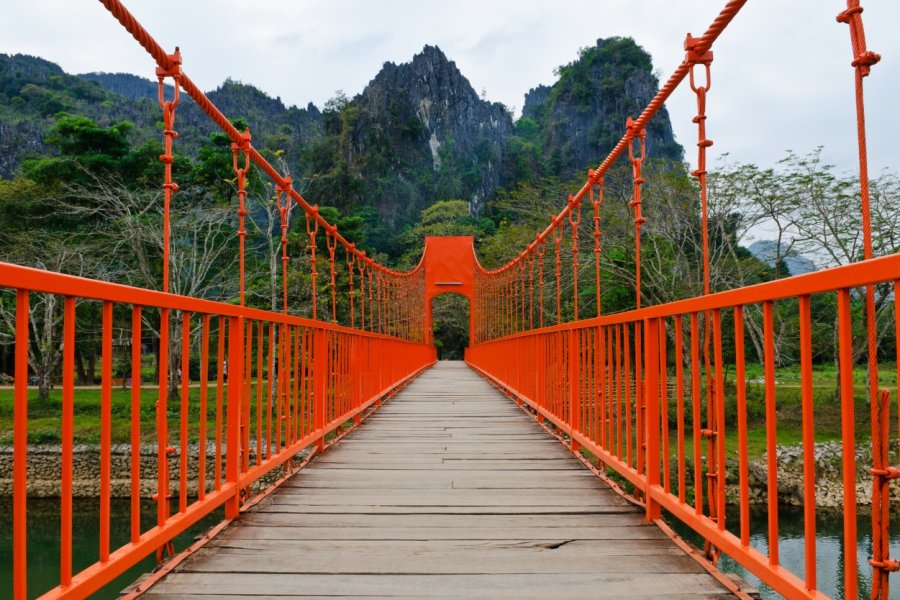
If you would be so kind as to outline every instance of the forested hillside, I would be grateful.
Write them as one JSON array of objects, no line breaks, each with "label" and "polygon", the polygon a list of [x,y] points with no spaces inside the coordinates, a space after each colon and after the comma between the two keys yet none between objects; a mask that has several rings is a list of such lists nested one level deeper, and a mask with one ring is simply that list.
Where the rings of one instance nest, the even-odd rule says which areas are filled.
[{"label": "forested hillside", "polygon": [[[623,133],[625,117],[637,115],[659,86],[648,54],[630,38],[610,38],[582,50],[573,62],[559,67],[555,83],[529,91],[522,116],[516,120],[506,107],[480,97],[459,69],[438,47],[427,46],[406,64],[386,63],[365,88],[352,97],[340,91],[321,108],[289,106],[250,85],[228,80],[208,95],[240,129],[250,127],[254,146],[294,180],[296,188],[353,242],[387,263],[406,269],[419,259],[425,235],[473,234],[483,264],[497,267],[531,241]],[[69,75],[50,62],[32,56],[0,56],[0,260],[157,289],[161,279],[161,118],[155,82],[124,74]],[[737,164],[716,165],[711,174],[710,239],[714,291],[788,275],[793,270],[842,264],[858,259],[857,182],[820,163],[818,151],[805,156],[790,155],[772,170]],[[174,177],[180,188],[172,204],[173,233],[172,288],[176,293],[228,300],[236,298],[236,204],[230,143],[185,95],[176,113]],[[643,210],[648,220],[642,232],[645,302],[652,305],[700,293],[700,225],[697,189],[664,109],[648,129]],[[623,162],[609,173],[601,215],[604,311],[626,310],[634,306],[634,237],[630,167]],[[278,309],[280,221],[271,186],[252,170],[249,182],[248,284],[250,305]],[[296,209],[289,215],[290,307],[297,314],[308,314],[311,297],[307,231]],[[899,194],[896,175],[888,171],[873,182],[876,237],[880,254],[896,250],[898,217],[890,207]],[[58,361],[58,330],[47,326],[33,349],[32,369],[51,380]],[[819,361],[833,359],[833,305],[817,309]],[[459,349],[467,321],[459,311],[437,310],[445,336]],[[593,256],[592,218],[581,219],[581,256]],[[797,320],[787,307],[778,318],[779,335],[788,340]],[[51,303],[35,306],[35,322],[52,322],[61,306]],[[748,250],[762,224],[777,237]],[[591,284],[578,286],[582,304],[589,311],[595,292]],[[10,319],[12,297],[0,300],[0,318]],[[879,293],[879,314],[888,315],[890,294]],[[758,344],[753,315],[748,316],[750,343]],[[90,346],[81,346],[86,366],[92,361]],[[10,339],[2,338],[0,353],[8,353]],[[787,358],[795,351],[786,343],[781,350]]]}]

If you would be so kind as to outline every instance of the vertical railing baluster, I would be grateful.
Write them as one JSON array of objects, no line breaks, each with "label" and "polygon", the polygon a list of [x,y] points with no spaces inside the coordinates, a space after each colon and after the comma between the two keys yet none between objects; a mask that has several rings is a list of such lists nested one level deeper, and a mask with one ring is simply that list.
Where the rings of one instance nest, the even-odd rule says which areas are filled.
[{"label": "vertical railing baluster", "polygon": [[[72,543],[73,539],[72,520],[74,423],[74,391],[76,312],[76,298],[68,296],[64,299],[63,333],[61,444],[60,531],[60,585],[66,587],[72,582]],[[132,540],[134,540],[134,530],[133,497],[132,502]],[[134,459],[134,451],[132,451],[132,462]],[[132,409],[132,420],[135,413]]]},{"label": "vertical railing baluster", "polygon": [[[141,533],[141,487],[140,483],[141,461],[141,418],[142,384],[141,380],[142,352],[142,310],[140,306],[133,306],[132,310],[131,337],[131,442],[131,502],[130,506],[131,514],[131,531],[130,540],[132,544],[138,543]],[[71,437],[67,444],[71,445]],[[64,346],[69,344],[64,341]],[[64,447],[68,442],[64,441]]]},{"label": "vertical railing baluster", "polygon": [[27,446],[28,422],[28,369],[29,319],[30,302],[28,290],[18,289],[16,293],[16,334],[14,392],[13,469],[13,595],[15,600],[25,600],[27,596]]},{"label": "vertical railing baluster", "polygon": [[778,482],[777,439],[777,420],[775,374],[775,351],[773,315],[774,311],[774,303],[766,300],[763,304],[764,354],[765,420],[766,428],[767,480],[768,557],[770,565],[774,566],[779,564]]},{"label": "vertical railing baluster", "polygon": [[646,443],[646,477],[644,491],[646,507],[646,519],[651,522],[662,517],[659,502],[653,498],[653,488],[660,486],[660,395],[659,391],[660,351],[660,319],[651,318],[643,321],[645,359],[643,363],[646,369],[643,381],[644,390],[641,394],[645,409],[643,438]]},{"label": "vertical railing baluster", "polygon": [[100,492],[99,539],[99,562],[108,562],[110,553],[110,531],[111,461],[111,430],[112,408],[112,352],[113,302],[104,301],[102,307],[101,376],[100,429]]},{"label": "vertical railing baluster", "polygon": [[739,458],[740,534],[741,543],[746,549],[750,543],[750,509],[749,486],[747,404],[746,389],[744,335],[743,307],[738,305],[734,308],[735,366],[735,372],[737,415],[738,453]]},{"label": "vertical railing baluster", "polygon": [[199,369],[199,381],[200,385],[199,394],[198,452],[197,475],[197,499],[202,502],[206,496],[207,427],[208,409],[208,377],[209,357],[210,317],[207,313],[202,318],[202,326],[200,347],[201,351]]},{"label": "vertical railing baluster", "polygon": [[231,358],[225,354],[226,328],[226,318],[221,316],[218,320],[217,341],[217,376],[215,422],[215,440],[214,489],[217,491],[221,489],[222,481],[222,451],[223,401],[226,379],[227,363]]},{"label": "vertical railing baluster", "polygon": [[802,427],[803,461],[805,574],[806,585],[809,590],[816,590],[816,546],[815,467],[814,409],[813,400],[811,321],[810,296],[804,295],[799,297],[799,319]]},{"label": "vertical railing baluster", "polygon": [[[853,347],[850,292],[847,288],[837,292],[837,312],[839,347],[839,387],[841,411],[843,506],[843,543],[845,549],[856,548],[858,543],[857,532],[856,458],[855,419],[855,394],[853,378]],[[857,598],[858,574],[856,552],[845,551],[843,563],[845,598]],[[896,298],[895,289],[895,301],[900,302],[900,298]]]},{"label": "vertical railing baluster", "polygon": [[189,386],[190,376],[190,323],[191,313],[184,311],[182,315],[182,340],[180,378],[179,384],[181,393],[180,420],[179,482],[179,512],[184,514],[187,510],[188,486],[189,450],[188,446],[189,438],[189,418],[190,390]]},{"label": "vertical railing baluster", "polygon": [[226,418],[226,485],[233,486],[232,492],[225,504],[225,516],[229,519],[236,518],[239,513],[241,501],[241,491],[239,482],[241,466],[240,462],[242,453],[240,448],[244,437],[241,426],[244,409],[242,394],[245,390],[244,361],[244,340],[245,326],[243,317],[230,317],[228,323],[228,367]]}]

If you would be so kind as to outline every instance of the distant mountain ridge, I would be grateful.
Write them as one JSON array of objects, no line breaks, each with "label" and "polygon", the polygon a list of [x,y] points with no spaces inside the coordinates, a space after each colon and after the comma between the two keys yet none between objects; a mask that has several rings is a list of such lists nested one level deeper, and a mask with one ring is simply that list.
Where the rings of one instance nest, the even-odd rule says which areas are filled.
[{"label": "distant mountain ridge", "polygon": [[[481,98],[455,64],[437,46],[426,46],[407,63],[386,63],[362,91],[352,98],[337,96],[322,108],[288,106],[253,86],[230,80],[207,94],[229,118],[243,118],[250,126],[255,147],[278,153],[296,179],[307,178],[305,195],[313,202],[347,208],[369,207],[381,216],[389,230],[397,230],[415,221],[420,211],[437,200],[457,198],[469,201],[473,214],[478,215],[500,189],[531,177],[579,178],[588,167],[596,165],[624,132],[625,116],[635,116],[658,90],[649,55],[630,38],[609,38],[587,48],[572,62],[559,68],[557,82],[528,91],[522,118],[515,123],[507,107]],[[65,74],[59,66],[37,57],[0,55],[0,177],[13,177],[24,158],[53,152],[45,140],[57,114],[65,112],[87,116],[104,126],[123,119],[135,123],[130,137],[137,144],[160,139],[156,81],[124,73]],[[176,116],[176,152],[193,156],[216,128],[185,94]],[[684,152],[675,140],[664,108],[648,131],[648,156],[680,162]]]},{"label": "distant mountain ridge", "polygon": [[[99,83],[104,89],[132,100],[137,100],[143,98],[158,100],[158,83],[136,75],[125,73],[92,72],[78,75],[78,77]],[[173,94],[173,86],[165,84],[166,97],[171,98]]]}]

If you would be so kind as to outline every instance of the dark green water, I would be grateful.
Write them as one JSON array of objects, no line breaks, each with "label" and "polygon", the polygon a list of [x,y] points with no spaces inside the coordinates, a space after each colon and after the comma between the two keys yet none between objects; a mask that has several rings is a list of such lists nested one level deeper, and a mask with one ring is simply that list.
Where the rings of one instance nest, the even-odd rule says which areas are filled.
[{"label": "dark green water", "polygon": [[[843,564],[844,556],[843,529],[843,517],[840,511],[818,509],[816,521],[816,555],[818,590],[835,599],[844,600]],[[802,507],[780,506],[779,511],[779,552],[782,565],[801,578],[805,577],[805,545],[803,527],[803,511]],[[858,532],[857,553],[859,598],[870,597],[871,567],[867,564],[872,552],[871,541],[871,521],[870,514],[858,514],[857,523]],[[763,598],[774,599],[782,597],[729,557],[722,555],[718,565],[721,571],[737,574],[760,591]],[[750,517],[751,528],[750,545],[764,553],[768,553],[767,514],[766,510],[753,510]],[[892,511],[892,532],[891,557],[900,556],[900,528],[896,511]],[[670,518],[669,521],[677,533],[702,548],[702,539],[687,527]],[[738,506],[729,506],[726,513],[729,517],[728,528],[736,533]],[[890,597],[900,599],[900,577],[891,577]]]},{"label": "dark green water", "polygon": [[[28,564],[28,598],[35,598],[59,584],[59,500],[28,498],[28,530],[27,560]],[[99,554],[99,500],[94,497],[73,500],[73,574],[97,561]],[[10,498],[0,498],[0,598],[9,598],[12,594],[12,502]],[[130,540],[130,500],[112,499],[111,504],[111,534],[110,547],[113,551]],[[151,571],[156,566],[155,555],[140,562],[92,597],[98,599],[113,599],[118,597],[120,591],[144,573]],[[196,536],[223,519],[221,508],[199,522],[175,540],[176,551],[182,550],[191,544]],[[150,501],[144,501],[141,508],[142,531],[155,525],[156,505]]]}]

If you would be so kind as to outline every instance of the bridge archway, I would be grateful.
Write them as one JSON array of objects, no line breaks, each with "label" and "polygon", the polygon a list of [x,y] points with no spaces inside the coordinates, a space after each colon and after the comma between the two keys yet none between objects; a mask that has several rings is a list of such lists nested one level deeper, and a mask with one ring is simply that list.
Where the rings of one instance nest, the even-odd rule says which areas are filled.
[{"label": "bridge archway", "polygon": [[426,334],[428,343],[433,345],[433,311],[432,300],[439,295],[452,293],[464,296],[469,299],[469,346],[473,346],[474,324],[474,279],[475,267],[474,236],[425,236],[425,280]]},{"label": "bridge archway", "polygon": [[472,308],[470,299],[465,295],[454,293],[444,293],[435,296],[431,301],[431,307],[433,318],[432,333],[434,345],[438,360],[463,360],[467,348],[470,344],[470,316]]}]

